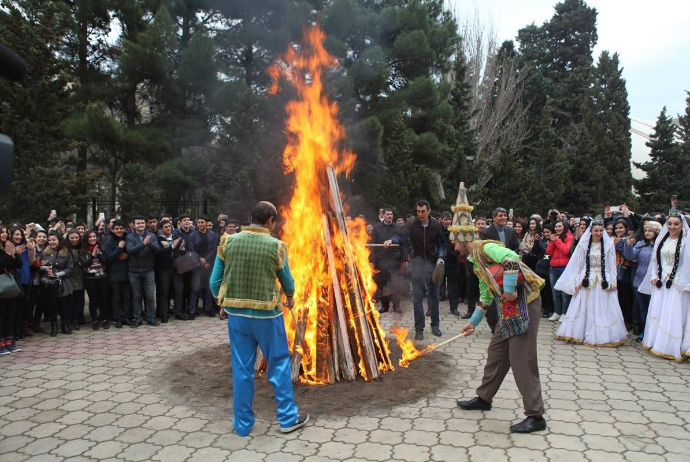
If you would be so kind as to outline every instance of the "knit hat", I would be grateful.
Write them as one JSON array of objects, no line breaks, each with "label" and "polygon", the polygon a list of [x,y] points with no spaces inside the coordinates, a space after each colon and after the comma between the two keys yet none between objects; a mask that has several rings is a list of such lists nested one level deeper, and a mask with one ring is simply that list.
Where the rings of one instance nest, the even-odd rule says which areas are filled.
[{"label": "knit hat", "polygon": [[461,182],[455,206],[450,207],[454,214],[452,224],[449,228],[451,241],[466,242],[472,242],[478,229],[474,226],[471,214],[473,207],[468,204],[467,191],[463,182]]},{"label": "knit hat", "polygon": [[649,229],[653,230],[657,235],[661,232],[662,226],[658,221],[648,221],[646,222],[645,222],[644,226],[645,232],[648,228]]}]

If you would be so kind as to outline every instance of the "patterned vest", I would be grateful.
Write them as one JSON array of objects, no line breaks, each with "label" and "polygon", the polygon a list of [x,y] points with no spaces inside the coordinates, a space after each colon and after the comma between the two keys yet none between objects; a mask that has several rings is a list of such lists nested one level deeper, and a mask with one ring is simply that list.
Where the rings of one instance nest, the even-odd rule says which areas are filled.
[{"label": "patterned vest", "polygon": [[257,227],[249,227],[234,235],[225,235],[221,241],[218,251],[218,256],[224,263],[223,281],[220,288],[218,302],[220,306],[230,308],[246,308],[264,310],[282,309],[280,290],[277,283],[277,271],[285,265],[287,250],[285,243],[271,236],[268,229]]}]

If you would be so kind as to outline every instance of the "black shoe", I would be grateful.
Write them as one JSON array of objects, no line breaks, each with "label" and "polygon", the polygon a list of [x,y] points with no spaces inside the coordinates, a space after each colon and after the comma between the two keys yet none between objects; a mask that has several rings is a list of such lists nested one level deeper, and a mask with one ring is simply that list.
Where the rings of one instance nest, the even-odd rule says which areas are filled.
[{"label": "black shoe", "polygon": [[137,328],[142,325],[142,320],[136,320],[129,325],[133,328]]},{"label": "black shoe", "polygon": [[118,329],[122,328],[123,324],[123,322],[119,320],[115,322],[115,328],[119,328]]},{"label": "black shoe", "polygon": [[216,315],[214,311],[209,310],[204,312],[207,317],[213,318],[217,316]]},{"label": "black shoe", "polygon": [[168,317],[166,316],[162,318],[161,319],[161,323],[168,323]]},{"label": "black shoe", "polygon": [[122,325],[132,326],[132,323],[127,319],[122,319],[120,322],[121,326]]},{"label": "black shoe", "polygon": [[427,310],[425,314],[426,317],[430,317],[431,315],[431,314],[430,310]]},{"label": "black shoe", "polygon": [[147,323],[147,325],[155,327],[159,326],[159,324],[154,320],[148,320]]},{"label": "black shoe", "polygon": [[510,427],[510,431],[514,433],[530,433],[538,431],[542,431],[546,429],[546,422],[544,418],[540,417],[530,416],[521,422]]},{"label": "black shoe", "polygon": [[176,320],[188,321],[188,317],[184,314],[180,315],[176,314],[175,317]]},{"label": "black shoe", "polygon": [[51,321],[51,327],[50,336],[53,337],[57,336],[57,322],[55,321]]},{"label": "black shoe", "polygon": [[109,329],[110,325],[110,324],[109,320],[102,320],[101,323],[103,329]]},{"label": "black shoe", "polygon": [[472,314],[468,312],[466,313],[460,317],[462,318],[460,319],[466,320],[471,318]]},{"label": "black shoe", "polygon": [[69,324],[63,321],[61,324],[61,332],[64,334],[72,334],[72,330],[70,329]]},{"label": "black shoe", "polygon": [[424,338],[423,334],[423,330],[419,329],[418,328],[415,332],[415,340],[418,341],[422,341]]},{"label": "black shoe", "polygon": [[94,321],[92,324],[92,328],[95,332],[96,331],[100,329],[100,323],[98,321]]},{"label": "black shoe", "polygon": [[639,323],[633,323],[633,327],[632,332],[633,335],[639,335],[641,332]]},{"label": "black shoe", "polygon": [[382,307],[379,311],[380,314],[385,313],[389,311],[389,307]]},{"label": "black shoe", "polygon": [[541,316],[544,318],[550,318],[553,314],[553,312],[548,312],[550,313],[545,313]]},{"label": "black shoe", "polygon": [[190,313],[188,316],[188,320],[195,320],[195,315],[194,313]]},{"label": "black shoe", "polygon": [[292,425],[288,427],[281,427],[281,433],[289,433],[294,431],[304,426],[309,420],[309,413],[299,413],[296,422]]},{"label": "black shoe", "polygon": [[440,337],[442,336],[442,332],[439,327],[435,326],[437,327],[432,326],[431,329],[434,336]]},{"label": "black shoe", "polygon": [[457,318],[461,318],[459,317],[461,316],[458,310],[456,309],[450,311],[452,315],[453,315]]},{"label": "black shoe", "polygon": [[457,400],[457,405],[465,410],[481,410],[488,411],[492,409],[492,404],[478,397],[476,397],[468,401]]}]

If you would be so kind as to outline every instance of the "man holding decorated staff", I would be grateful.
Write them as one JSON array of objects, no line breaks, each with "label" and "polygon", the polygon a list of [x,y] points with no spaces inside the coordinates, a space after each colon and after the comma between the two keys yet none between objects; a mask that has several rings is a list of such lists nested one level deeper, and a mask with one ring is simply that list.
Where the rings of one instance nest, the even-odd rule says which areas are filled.
[{"label": "man holding decorated staff", "polygon": [[488,349],[487,359],[481,384],[477,390],[477,396],[469,401],[458,400],[457,405],[466,410],[491,410],[493,398],[498,391],[509,369],[512,369],[516,384],[523,398],[526,419],[510,427],[511,431],[517,433],[529,433],[546,429],[537,357],[537,336],[541,312],[540,289],[545,282],[521,262],[518,254],[507,248],[501,241],[487,240],[474,240],[476,229],[472,224],[470,212],[472,208],[468,203],[464,184],[461,183],[457,206],[452,207],[455,214],[451,230],[451,239],[456,250],[462,254],[467,255],[479,280],[480,300],[469,322],[461,331],[470,336],[484,317],[487,309],[491,309],[493,299],[498,312],[498,328],[493,332]]},{"label": "man holding decorated staff", "polygon": [[254,366],[259,345],[267,361],[267,377],[273,387],[277,408],[277,418],[283,433],[288,433],[304,426],[310,417],[308,413],[298,413],[291,378],[290,353],[284,324],[280,290],[276,282],[277,278],[286,296],[285,306],[290,310],[294,305],[294,281],[288,264],[286,244],[270,235],[271,231],[275,228],[277,213],[275,206],[268,202],[260,202],[251,209],[251,225],[236,234],[225,234],[220,243],[210,281],[211,292],[221,306],[220,319],[228,319],[233,381],[233,425],[238,435],[247,436],[253,427],[255,418],[252,406],[254,391]]}]

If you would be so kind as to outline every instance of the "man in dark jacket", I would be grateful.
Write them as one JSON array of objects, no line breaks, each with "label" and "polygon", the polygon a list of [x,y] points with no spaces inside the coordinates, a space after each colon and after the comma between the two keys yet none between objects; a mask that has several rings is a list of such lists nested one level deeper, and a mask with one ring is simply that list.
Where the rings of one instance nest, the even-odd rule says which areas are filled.
[{"label": "man in dark jacket", "polygon": [[[173,230],[171,222],[167,219],[162,219],[160,223],[160,232],[157,237],[161,251],[155,256],[156,273],[159,284],[157,288],[157,305],[162,323],[168,323],[168,313],[170,297],[172,292],[174,278],[176,274],[174,267],[174,261],[179,255],[181,242],[182,240]],[[181,306],[175,305],[176,315],[181,315]]]},{"label": "man in dark jacket", "polygon": [[[480,234],[482,240],[493,240],[502,242],[507,248],[519,254],[519,247],[520,243],[518,239],[516,231],[506,225],[508,219],[508,215],[506,209],[499,207],[492,211],[492,225],[484,229]],[[498,315],[494,300],[493,306],[486,311],[486,318],[493,334],[498,321]]]},{"label": "man in dark jacket", "polygon": [[205,314],[210,317],[215,317],[215,312],[213,311],[212,298],[209,284],[212,266],[216,256],[218,243],[218,235],[211,229],[212,223],[209,217],[203,215],[197,218],[197,229],[190,237],[188,244],[188,250],[195,252],[199,255],[201,265],[192,271],[192,284],[189,307],[190,315],[190,319],[194,319],[199,296],[201,295]]},{"label": "man in dark jacket", "polygon": [[[377,287],[375,298],[381,301],[381,313],[389,312],[391,301],[393,301],[393,311],[400,313],[401,284],[400,283],[401,275],[400,271],[401,265],[406,266],[408,258],[407,241],[396,247],[372,247],[370,260],[378,272],[374,277]],[[371,239],[371,244],[381,244],[402,233],[402,227],[393,223],[393,210],[386,207],[383,211],[383,222],[374,224]]]},{"label": "man in dark jacket", "polygon": [[137,327],[142,324],[141,311],[142,296],[143,296],[146,308],[147,324],[151,326],[158,326],[155,317],[155,276],[154,271],[155,265],[154,256],[161,250],[156,236],[146,229],[146,219],[142,216],[133,216],[134,231],[126,237],[126,246],[129,257],[129,276],[132,292],[134,323],[132,327]]},{"label": "man in dark jacket", "polygon": [[[173,278],[175,309],[176,314],[175,318],[179,320],[188,320],[186,313],[188,309],[191,289],[192,276],[193,272],[190,271],[180,275],[176,273]],[[183,212],[174,222],[179,222],[179,227],[173,231],[176,237],[182,238],[179,248],[179,255],[181,256],[189,252],[189,242],[194,231],[191,218],[189,214]]]},{"label": "man in dark jacket", "polygon": [[131,313],[131,292],[128,271],[128,254],[126,248],[125,222],[117,219],[112,222],[111,231],[104,244],[104,251],[106,255],[108,276],[112,296],[113,318],[116,328],[121,328],[123,324],[129,325],[129,320]]},{"label": "man in dark jacket", "polygon": [[432,333],[436,336],[443,336],[439,326],[439,287],[432,282],[432,278],[436,265],[443,265],[446,248],[446,241],[443,235],[443,227],[440,222],[430,216],[431,209],[428,201],[422,200],[417,202],[416,207],[417,217],[407,222],[403,229],[403,234],[385,242],[385,246],[394,243],[403,243],[406,238],[412,250],[411,268],[415,325],[415,340],[423,341],[423,333],[425,325],[425,314],[423,308],[423,299],[427,292],[427,302],[431,317],[431,325]]}]

